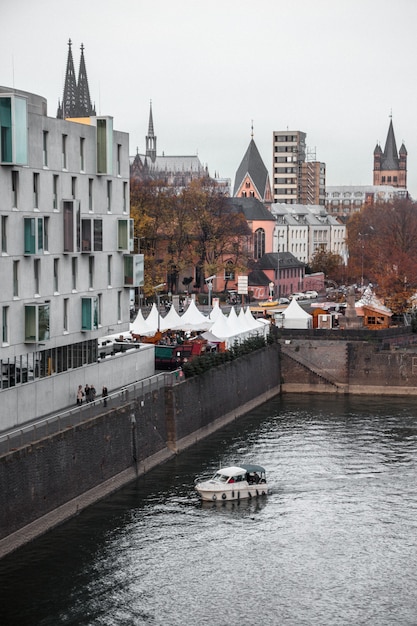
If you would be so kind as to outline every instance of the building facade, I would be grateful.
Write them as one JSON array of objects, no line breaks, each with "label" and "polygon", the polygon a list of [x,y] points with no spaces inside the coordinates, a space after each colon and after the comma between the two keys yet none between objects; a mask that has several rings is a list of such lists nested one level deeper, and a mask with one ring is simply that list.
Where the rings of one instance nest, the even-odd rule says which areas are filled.
[{"label": "building facade", "polygon": [[306,133],[301,131],[286,131],[273,131],[273,199],[275,203],[292,204],[319,204],[324,205],[325,197],[325,186],[326,168],[324,163],[317,162],[314,156],[310,154],[306,146]]},{"label": "building facade", "polygon": [[326,189],[326,196],[325,207],[327,212],[331,215],[345,222],[355,213],[360,212],[363,207],[378,203],[392,202],[396,199],[404,199],[408,197],[408,191],[404,188],[395,187],[388,185],[374,185],[356,186],[328,186]]},{"label": "building facade", "polygon": [[[1,283],[0,304],[2,323],[0,355],[0,392],[2,409],[8,407],[17,421],[37,417],[75,401],[75,389],[66,389],[62,376],[71,372],[82,383],[81,367],[98,363],[98,338],[111,332],[121,332],[129,329],[129,290],[131,279],[132,224],[130,219],[128,134],[114,130],[112,116],[87,117],[77,122],[47,117],[47,101],[41,96],[0,86],[0,122],[1,138],[0,173],[0,234],[1,248],[0,267]],[[35,383],[46,379],[53,381],[39,392]]]},{"label": "building facade", "polygon": [[250,143],[236,173],[233,194],[234,197],[247,198],[254,198],[263,203],[266,207],[270,207],[272,200],[272,196],[269,176],[268,171],[261,157],[252,135]]}]

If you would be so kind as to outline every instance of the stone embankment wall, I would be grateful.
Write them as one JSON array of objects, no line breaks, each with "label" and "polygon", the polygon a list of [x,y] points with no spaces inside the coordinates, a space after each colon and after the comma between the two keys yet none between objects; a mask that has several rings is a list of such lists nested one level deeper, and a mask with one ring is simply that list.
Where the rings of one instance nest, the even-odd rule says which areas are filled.
[{"label": "stone embankment wall", "polygon": [[137,398],[129,398],[125,405],[114,410],[109,407],[102,414],[83,423],[14,451],[0,457],[0,557],[48,530],[143,473],[247,411],[278,394],[280,390],[279,346],[274,344],[173,386],[164,388]]},{"label": "stone embankment wall", "polygon": [[281,350],[282,392],[348,393],[374,395],[417,395],[417,354],[416,335],[412,334],[396,335],[384,337],[381,333],[381,338],[378,342],[373,335],[368,341],[361,341],[357,336],[350,339],[313,338],[309,336],[301,337],[297,335],[280,337]]}]

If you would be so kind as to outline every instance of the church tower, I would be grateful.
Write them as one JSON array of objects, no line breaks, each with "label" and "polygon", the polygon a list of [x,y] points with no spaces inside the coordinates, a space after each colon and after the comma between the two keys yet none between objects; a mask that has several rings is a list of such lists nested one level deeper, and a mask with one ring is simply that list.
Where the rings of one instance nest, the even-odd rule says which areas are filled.
[{"label": "church tower", "polygon": [[91,103],[84,54],[84,47],[81,43],[81,56],[79,69],[78,84],[76,80],[71,46],[73,45],[70,38],[68,44],[69,49],[68,52],[66,72],[62,104],[58,102],[57,119],[76,118],[82,118],[96,115],[95,109]]},{"label": "church tower", "polygon": [[157,139],[154,133],[153,117],[152,112],[152,100],[150,103],[150,109],[148,129],[148,134],[146,137],[146,156],[150,158],[154,164],[157,154]]},{"label": "church tower", "polygon": [[235,197],[255,197],[263,203],[269,208],[272,202],[272,195],[268,171],[261,157],[253,138],[253,129],[252,127],[251,140],[249,146],[236,173],[233,195]]},{"label": "church tower", "polygon": [[406,189],[407,185],[407,151],[403,142],[398,154],[396,144],[392,121],[392,116],[390,116],[390,121],[384,152],[378,142],[374,150],[373,185],[386,185]]}]

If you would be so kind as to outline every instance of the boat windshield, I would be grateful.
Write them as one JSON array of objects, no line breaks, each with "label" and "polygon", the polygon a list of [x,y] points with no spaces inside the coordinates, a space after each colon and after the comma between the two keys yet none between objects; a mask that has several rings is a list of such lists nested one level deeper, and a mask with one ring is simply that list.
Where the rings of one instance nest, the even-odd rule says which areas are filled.
[{"label": "boat windshield", "polygon": [[218,482],[226,483],[229,477],[220,473],[216,473],[212,479]]}]

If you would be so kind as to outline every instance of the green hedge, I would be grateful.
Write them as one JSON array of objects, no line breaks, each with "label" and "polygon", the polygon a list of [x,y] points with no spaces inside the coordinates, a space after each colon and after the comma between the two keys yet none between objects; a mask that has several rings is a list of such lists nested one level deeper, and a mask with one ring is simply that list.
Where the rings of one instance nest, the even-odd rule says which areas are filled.
[{"label": "green hedge", "polygon": [[231,361],[244,355],[264,347],[268,344],[275,342],[274,336],[268,334],[266,341],[264,337],[252,337],[247,339],[241,343],[236,342],[233,346],[224,352],[207,353],[197,357],[186,363],[184,363],[182,367],[185,377],[188,378],[202,374],[210,369],[226,362]]}]

